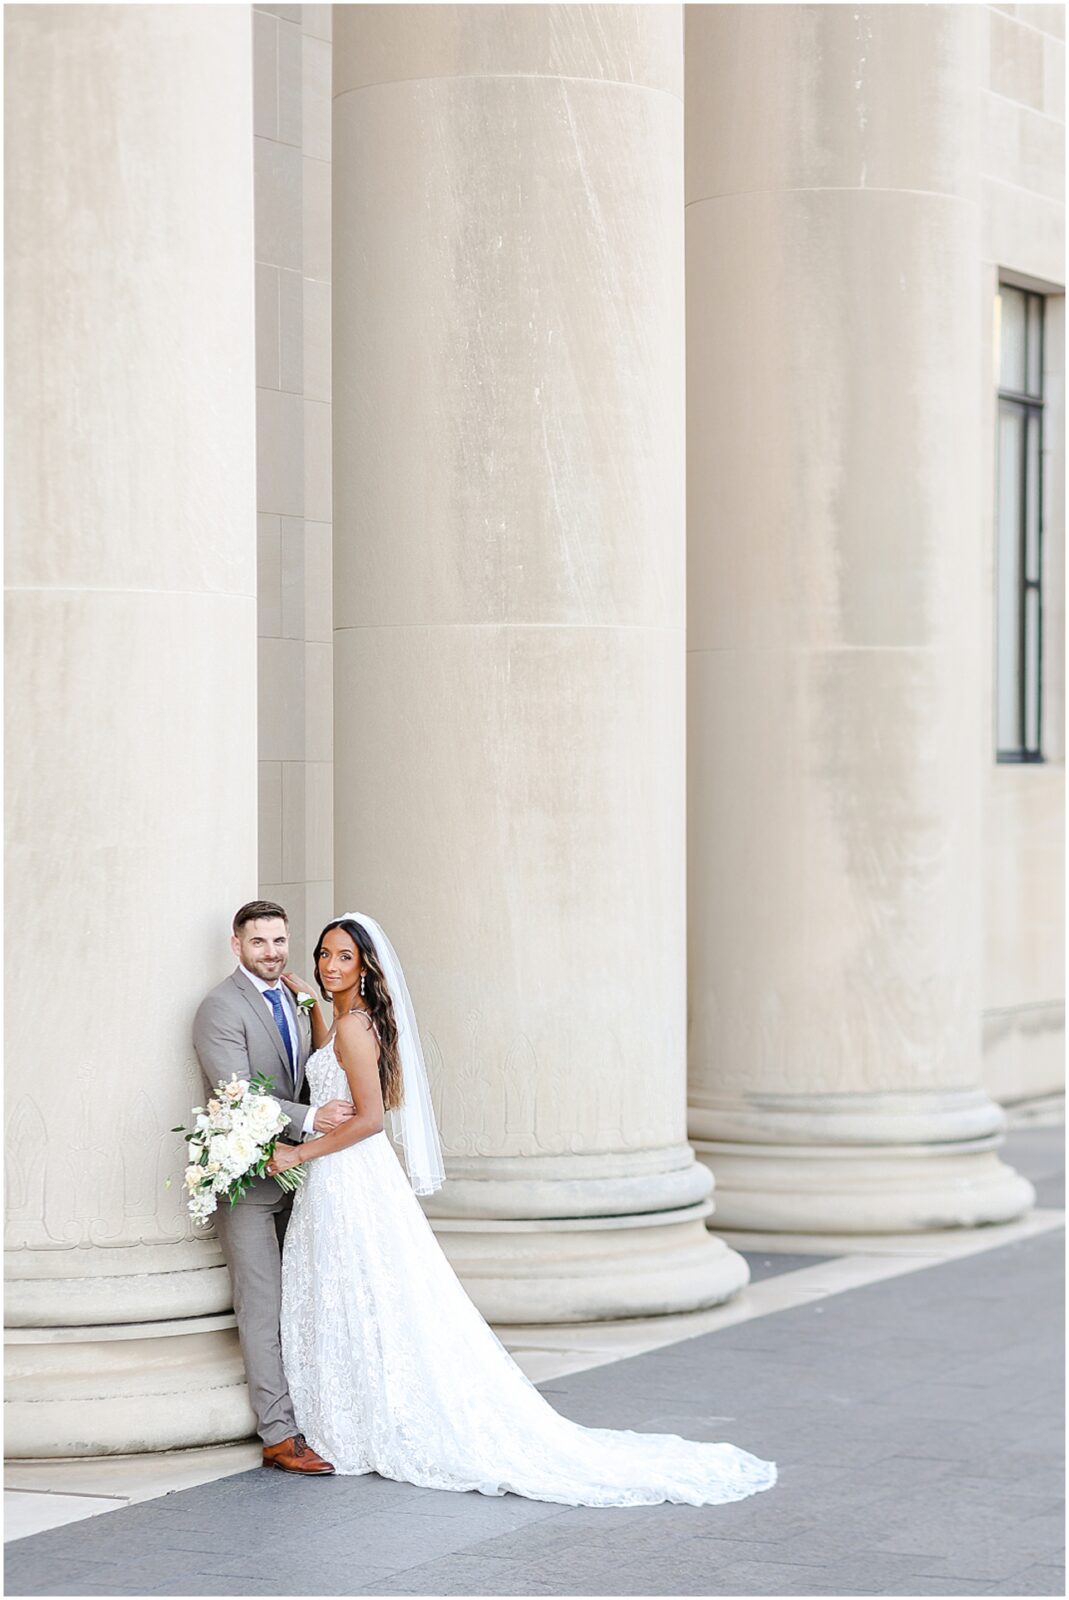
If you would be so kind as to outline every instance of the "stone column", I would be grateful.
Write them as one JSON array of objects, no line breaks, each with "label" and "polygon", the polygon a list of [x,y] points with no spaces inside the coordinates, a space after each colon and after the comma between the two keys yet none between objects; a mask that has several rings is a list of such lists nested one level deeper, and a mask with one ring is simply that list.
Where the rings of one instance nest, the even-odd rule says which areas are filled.
[{"label": "stone column", "polygon": [[182,1204],[182,1141],[169,1131],[201,1096],[189,1031],[198,998],[228,970],[227,916],[256,883],[256,690],[254,381],[250,10],[239,6],[10,6],[7,21],[9,559],[7,781],[7,1451],[15,1456],[137,1451],[216,1442],[252,1431],[225,1270],[215,1240],[194,1236]]},{"label": "stone column", "polygon": [[308,974],[314,941],[333,910],[333,850],[330,376],[331,5],[271,5],[253,10],[257,381],[259,893],[288,909],[291,961],[296,971]]},{"label": "stone column", "polygon": [[382,919],[405,963],[429,1058],[450,1180],[427,1205],[443,1244],[484,1314],[499,1322],[584,1319],[677,1310],[721,1301],[746,1281],[746,1263],[705,1233],[711,1181],[685,1140],[683,335],[681,13],[677,6],[434,6],[337,7],[334,46],[335,797],[337,902]]},{"label": "stone column", "polygon": [[980,9],[940,5],[846,8],[827,5],[687,8],[691,1132],[718,1179],[718,1221],[732,1228],[845,1232],[919,1229],[1011,1219],[1033,1202],[1031,1187],[997,1159],[1003,1115],[981,1088],[979,964],[980,764],[990,749],[978,715],[991,644],[980,628],[978,497],[992,491],[979,466],[980,341],[978,172]]}]

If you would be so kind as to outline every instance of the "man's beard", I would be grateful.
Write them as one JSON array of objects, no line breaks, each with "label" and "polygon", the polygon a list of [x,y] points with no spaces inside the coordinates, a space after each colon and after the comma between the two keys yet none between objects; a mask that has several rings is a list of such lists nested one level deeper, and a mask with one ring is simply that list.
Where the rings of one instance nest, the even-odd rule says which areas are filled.
[{"label": "man's beard", "polygon": [[247,963],[249,970],[266,982],[272,982],[285,967],[285,957],[280,960],[276,959],[269,963],[262,960],[252,960]]}]

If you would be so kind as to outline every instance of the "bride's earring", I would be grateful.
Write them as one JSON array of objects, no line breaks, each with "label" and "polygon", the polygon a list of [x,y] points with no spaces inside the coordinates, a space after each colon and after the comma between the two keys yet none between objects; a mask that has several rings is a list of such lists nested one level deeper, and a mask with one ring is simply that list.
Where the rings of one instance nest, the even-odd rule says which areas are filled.
[{"label": "bride's earring", "polygon": [[366,973],[362,972],[360,977],[359,988],[359,992],[362,997],[365,996],[366,988]]}]

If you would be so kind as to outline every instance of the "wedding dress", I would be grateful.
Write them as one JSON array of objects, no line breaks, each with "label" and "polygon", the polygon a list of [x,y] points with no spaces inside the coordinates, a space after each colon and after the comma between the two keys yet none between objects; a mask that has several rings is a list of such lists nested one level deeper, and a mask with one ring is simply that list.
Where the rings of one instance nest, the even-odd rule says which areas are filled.
[{"label": "wedding dress", "polygon": [[[728,1443],[697,1443],[672,1435],[584,1427],[559,1415],[523,1373],[477,1310],[447,1261],[385,1131],[309,1163],[294,1202],[283,1249],[281,1337],[283,1359],[298,1425],[310,1444],[343,1474],[370,1473],[431,1488],[523,1496],[567,1505],[626,1506],[671,1502],[698,1505],[737,1501],[776,1483],[776,1466]],[[331,1039],[311,1056],[306,1067],[313,1105],[352,1097]]]}]

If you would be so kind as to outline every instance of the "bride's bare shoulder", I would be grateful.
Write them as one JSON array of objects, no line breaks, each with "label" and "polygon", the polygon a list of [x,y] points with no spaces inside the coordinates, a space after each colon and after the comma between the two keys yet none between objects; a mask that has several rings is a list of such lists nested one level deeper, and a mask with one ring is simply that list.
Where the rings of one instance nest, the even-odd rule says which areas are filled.
[{"label": "bride's bare shoulder", "polygon": [[369,1013],[359,1010],[354,1010],[339,1018],[335,1030],[335,1035],[340,1043],[351,1047],[364,1039],[374,1039],[376,1035],[374,1020]]}]

